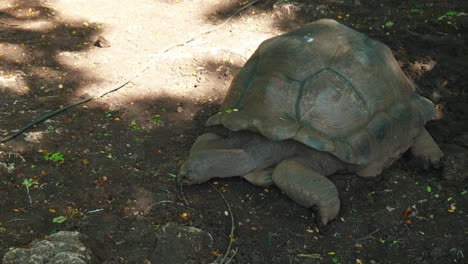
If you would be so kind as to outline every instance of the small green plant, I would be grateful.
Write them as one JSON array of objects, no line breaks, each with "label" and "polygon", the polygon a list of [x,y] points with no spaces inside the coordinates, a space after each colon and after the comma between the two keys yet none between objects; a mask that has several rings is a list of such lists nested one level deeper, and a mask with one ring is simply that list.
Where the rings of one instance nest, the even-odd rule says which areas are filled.
[{"label": "small green plant", "polygon": [[153,123],[154,124],[158,126],[162,125],[163,121],[159,118],[157,118],[152,121]]},{"label": "small green plant", "polygon": [[31,178],[27,178],[29,179],[25,179],[22,181],[22,185],[24,185],[29,191],[29,187],[30,188],[35,185],[39,185],[39,182],[38,181]]},{"label": "small green plant", "polygon": [[64,157],[62,153],[60,152],[52,152],[44,155],[44,159],[47,161],[53,161],[59,163],[63,163],[64,161]]},{"label": "small green plant", "polygon": [[29,179],[24,179],[21,184],[25,186],[29,200],[29,201],[32,206],[32,199],[29,191],[31,187],[35,185],[39,185],[39,183],[38,181],[31,178],[27,178]]},{"label": "small green plant", "polygon": [[1,226],[0,227],[0,233],[6,232],[7,229],[5,227]]},{"label": "small green plant", "polygon": [[113,115],[113,111],[109,109],[110,110],[105,111],[106,118],[107,117],[112,117]]},{"label": "small green plant", "polygon": [[135,120],[132,120],[129,125],[130,128],[134,130],[139,130],[139,128]]}]

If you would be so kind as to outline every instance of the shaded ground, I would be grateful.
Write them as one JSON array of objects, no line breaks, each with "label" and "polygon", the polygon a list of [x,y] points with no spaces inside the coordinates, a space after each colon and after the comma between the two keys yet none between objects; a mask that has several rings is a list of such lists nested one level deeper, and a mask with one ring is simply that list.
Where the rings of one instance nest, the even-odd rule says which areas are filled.
[{"label": "shaded ground", "polygon": [[[418,171],[409,156],[405,156],[376,179],[365,180],[352,175],[334,176],[343,203],[339,217],[325,232],[318,232],[309,210],[299,207],[274,188],[264,189],[252,186],[240,179],[219,180],[213,184],[231,206],[235,221],[234,263],[463,263],[468,253],[467,182],[468,136],[468,1],[298,1],[294,4],[283,1],[261,1],[248,8],[218,30],[162,54],[158,52],[215,27],[249,1],[150,1],[74,1],[7,0],[0,2],[0,132],[3,137],[48,112],[89,94],[93,95],[116,86],[140,72],[139,77],[121,89],[103,98],[72,109],[41,124],[15,139],[0,146],[0,258],[11,247],[27,247],[32,241],[61,230],[77,230],[87,236],[85,243],[93,252],[100,263],[143,263],[155,259],[155,248],[159,241],[155,233],[163,224],[171,222],[200,228],[212,235],[212,247],[203,251],[191,263],[208,263],[227,250],[231,228],[231,220],[224,201],[208,184],[184,188],[187,206],[174,182],[174,176],[196,137],[205,131],[203,124],[216,111],[234,75],[262,40],[321,18],[333,18],[389,45],[406,73],[419,85],[420,93],[437,103],[441,113],[427,128],[445,152],[444,166],[441,170]],[[107,49],[94,46],[99,35],[112,44]],[[141,73],[154,54],[158,60]],[[23,180],[30,180],[29,195]],[[67,220],[61,223],[53,223],[60,216]],[[402,214],[410,207],[406,220]]]}]

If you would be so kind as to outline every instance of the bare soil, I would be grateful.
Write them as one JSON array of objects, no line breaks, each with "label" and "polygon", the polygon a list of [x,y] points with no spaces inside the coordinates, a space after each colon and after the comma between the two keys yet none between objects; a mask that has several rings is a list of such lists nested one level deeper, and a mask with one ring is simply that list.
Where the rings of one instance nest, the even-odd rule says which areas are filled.
[{"label": "bare soil", "polygon": [[[177,0],[92,1],[78,0],[6,0],[0,3],[0,137],[4,137],[47,113],[88,96],[92,96],[125,84],[122,88],[103,97],[75,107],[53,117],[0,146],[0,260],[10,247],[29,247],[32,241],[62,230],[77,230],[86,236],[85,243],[94,253],[98,263],[156,263],[156,245],[162,241],[154,233],[163,225],[170,222],[196,227],[209,233],[213,245],[196,256],[181,256],[181,263],[209,263],[227,252],[232,226],[226,202],[231,206],[235,225],[232,263],[465,263],[468,253],[468,69],[468,1],[323,0],[315,1],[258,1],[224,23],[237,10],[253,1]],[[353,175],[339,175],[332,177],[339,190],[342,203],[339,217],[324,230],[316,227],[310,210],[295,204],[274,187],[266,189],[253,186],[238,177],[184,188],[183,195],[176,185],[174,177],[196,137],[206,131],[204,121],[216,112],[234,75],[262,41],[321,18],[333,18],[388,45],[406,73],[420,87],[418,92],[434,101],[439,109],[437,117],[426,126],[446,154],[441,169],[419,170],[410,156],[406,155],[376,178],[366,180]]]}]

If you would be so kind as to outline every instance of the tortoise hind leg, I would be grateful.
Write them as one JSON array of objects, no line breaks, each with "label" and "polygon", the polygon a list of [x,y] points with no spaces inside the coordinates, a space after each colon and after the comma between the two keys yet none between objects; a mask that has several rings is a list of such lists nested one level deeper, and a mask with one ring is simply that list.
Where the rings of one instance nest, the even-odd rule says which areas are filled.
[{"label": "tortoise hind leg", "polygon": [[431,165],[436,168],[440,168],[440,161],[443,155],[441,150],[427,130],[423,129],[420,134],[416,137],[413,145],[411,149],[412,154],[421,162],[424,169],[429,169]]},{"label": "tortoise hind leg", "polygon": [[316,207],[316,221],[324,225],[335,218],[338,214],[340,206],[340,201],[338,196],[338,192],[335,185],[326,177],[307,167],[301,163],[294,160],[284,160],[275,169],[273,173],[273,181],[278,188],[282,190],[288,197],[300,205],[309,208]]}]

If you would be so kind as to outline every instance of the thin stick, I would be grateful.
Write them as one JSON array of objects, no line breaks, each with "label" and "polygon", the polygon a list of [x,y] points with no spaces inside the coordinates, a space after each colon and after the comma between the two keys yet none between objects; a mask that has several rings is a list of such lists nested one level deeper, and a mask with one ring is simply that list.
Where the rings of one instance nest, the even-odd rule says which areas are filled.
[{"label": "thin stick", "polygon": [[14,222],[19,221],[30,221],[30,219],[14,218],[16,219],[7,220],[9,221],[5,222],[6,223]]},{"label": "thin stick", "polygon": [[211,187],[219,194],[226,204],[231,218],[231,229],[229,237],[230,237],[230,241],[227,249],[226,252],[221,261],[220,264],[223,264],[231,252],[232,247],[234,240],[235,225],[234,216],[232,211],[230,205],[221,192],[217,189],[210,183],[209,182],[210,187]]},{"label": "thin stick", "polygon": [[208,34],[217,30],[222,27],[226,24],[235,16],[245,9],[254,4],[260,1],[257,0],[250,3],[239,9],[235,12],[221,24],[213,28],[197,34],[177,44],[171,46],[167,48],[162,51],[155,54],[146,65],[141,70],[125,81],[116,87],[95,96],[88,96],[83,99],[51,112],[28,124],[22,128],[10,135],[1,139],[0,138],[0,143],[4,143],[18,136],[28,129],[44,121],[73,107],[86,103],[91,100],[98,99],[108,94],[116,91],[120,89],[130,83],[135,79],[140,76],[158,60],[161,55],[177,47],[183,46],[204,35]]},{"label": "thin stick", "polygon": [[373,235],[380,231],[380,229],[378,229],[369,234],[361,238],[357,239],[356,238],[356,242],[357,242],[369,239],[376,239]]},{"label": "thin stick", "polygon": [[145,214],[148,214],[150,210],[151,210],[153,206],[160,204],[171,203],[184,207],[188,208],[194,211],[195,211],[195,209],[188,206],[184,204],[175,202],[170,200],[165,200],[158,202],[154,203],[147,207],[144,211]]}]

